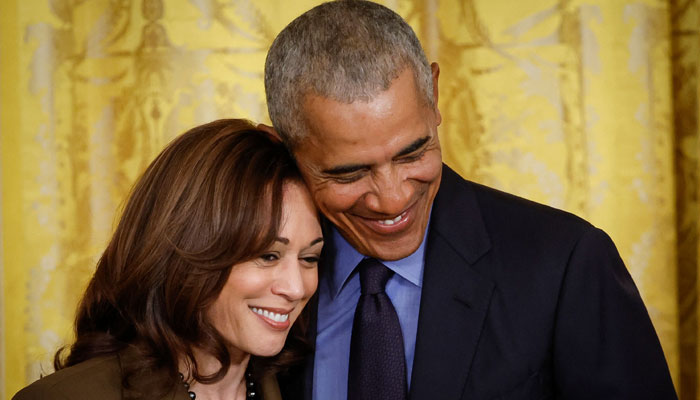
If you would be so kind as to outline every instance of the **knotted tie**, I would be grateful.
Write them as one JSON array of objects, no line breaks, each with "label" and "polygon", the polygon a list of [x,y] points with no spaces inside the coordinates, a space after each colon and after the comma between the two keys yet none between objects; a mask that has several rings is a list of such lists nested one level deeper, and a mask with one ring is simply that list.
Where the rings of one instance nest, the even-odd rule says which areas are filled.
[{"label": "knotted tie", "polygon": [[385,284],[394,273],[376,259],[368,258],[359,263],[358,267],[360,276],[361,294],[354,316],[351,344],[348,383],[348,400],[367,400],[372,399],[395,400],[406,400],[407,394],[406,369],[402,334],[397,314],[390,299],[385,292]]}]

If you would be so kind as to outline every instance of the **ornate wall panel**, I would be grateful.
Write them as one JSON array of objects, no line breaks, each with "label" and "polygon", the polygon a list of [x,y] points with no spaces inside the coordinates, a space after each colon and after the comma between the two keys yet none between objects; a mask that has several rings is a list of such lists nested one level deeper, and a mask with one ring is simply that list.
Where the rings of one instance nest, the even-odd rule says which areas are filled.
[{"label": "ornate wall panel", "polygon": [[[698,258],[700,254],[698,196],[700,181],[698,109],[700,55],[699,0],[388,0],[383,2],[404,16],[420,36],[429,58],[440,63],[440,106],[444,121],[440,131],[445,161],[468,178],[578,214],[607,231],[615,241],[648,306],[683,399],[696,398],[698,321],[697,316]],[[6,0],[0,11],[1,142],[2,168],[2,237],[0,306],[2,310],[0,373],[6,399],[49,367],[54,349],[70,340],[75,305],[112,230],[122,202],[140,172],[170,139],[192,126],[220,117],[243,116],[257,122],[268,122],[261,76],[266,52],[274,37],[289,21],[320,1],[248,0]]]}]

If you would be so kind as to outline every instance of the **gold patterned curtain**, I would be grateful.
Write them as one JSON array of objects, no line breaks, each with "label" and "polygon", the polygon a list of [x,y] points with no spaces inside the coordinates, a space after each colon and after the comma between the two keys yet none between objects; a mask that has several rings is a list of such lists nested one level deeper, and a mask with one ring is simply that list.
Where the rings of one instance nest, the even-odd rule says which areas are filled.
[{"label": "gold patterned curtain", "polygon": [[[445,161],[470,179],[576,213],[607,231],[614,239],[648,306],[682,400],[698,398],[698,273],[700,253],[700,128],[698,124],[700,88],[700,0],[385,0],[385,4],[403,15],[419,34],[429,58],[441,64],[440,106],[444,121],[440,131]],[[127,191],[142,170],[171,138],[196,124],[231,115],[267,122],[261,71],[268,46],[282,27],[318,0],[3,0],[0,10],[0,138],[2,205],[0,240],[0,398],[8,399],[20,388],[51,369],[49,360],[56,348],[70,340],[73,314],[79,297],[110,234]]]}]

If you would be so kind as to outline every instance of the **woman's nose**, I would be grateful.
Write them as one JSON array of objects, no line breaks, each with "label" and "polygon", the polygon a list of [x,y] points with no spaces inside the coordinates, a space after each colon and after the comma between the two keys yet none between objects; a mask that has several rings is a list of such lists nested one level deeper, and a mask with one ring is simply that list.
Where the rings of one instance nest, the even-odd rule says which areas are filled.
[{"label": "woman's nose", "polygon": [[272,290],[274,294],[280,295],[286,298],[290,301],[296,301],[302,299],[305,293],[304,283],[301,267],[299,260],[294,260],[284,263],[273,285]]}]

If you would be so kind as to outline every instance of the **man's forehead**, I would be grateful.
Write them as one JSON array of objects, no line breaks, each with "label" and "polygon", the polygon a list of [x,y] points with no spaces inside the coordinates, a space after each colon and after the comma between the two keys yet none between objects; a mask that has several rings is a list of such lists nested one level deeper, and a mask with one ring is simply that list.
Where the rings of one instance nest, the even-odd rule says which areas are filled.
[{"label": "man's forehead", "polygon": [[436,134],[434,110],[418,100],[413,76],[409,71],[400,75],[389,88],[367,101],[356,100],[350,104],[330,98],[312,94],[307,95],[303,104],[303,118],[305,122],[305,132],[294,152],[300,163],[312,163],[324,168],[334,168],[349,164],[375,164],[390,160],[412,150],[425,143]]}]

